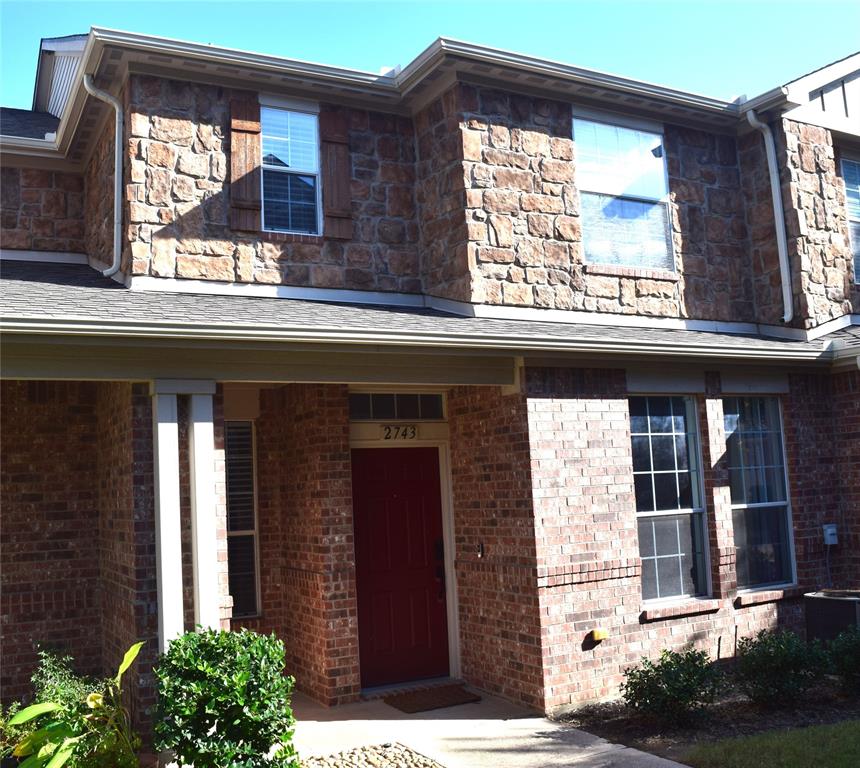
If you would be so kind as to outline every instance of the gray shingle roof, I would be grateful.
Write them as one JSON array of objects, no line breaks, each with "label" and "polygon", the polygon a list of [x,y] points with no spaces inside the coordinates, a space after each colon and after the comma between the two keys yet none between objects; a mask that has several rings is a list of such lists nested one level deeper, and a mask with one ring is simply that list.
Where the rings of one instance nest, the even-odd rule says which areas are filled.
[{"label": "gray shingle roof", "polygon": [[351,343],[393,343],[428,346],[443,343],[448,346],[492,346],[499,349],[640,352],[708,356],[758,358],[780,357],[791,360],[829,359],[829,336],[811,342],[692,330],[587,325],[552,322],[465,317],[430,309],[330,303],[303,300],[129,290],[86,266],[7,261],[0,265],[0,311],[6,330],[21,330],[22,324],[64,332],[73,324],[76,333],[102,333],[107,327],[113,335],[195,335],[203,329],[218,329],[218,338],[258,338],[317,341],[326,333],[324,340]]},{"label": "gray shingle roof", "polygon": [[0,107],[0,135],[44,139],[46,134],[56,132],[60,119],[49,113],[6,107]]}]

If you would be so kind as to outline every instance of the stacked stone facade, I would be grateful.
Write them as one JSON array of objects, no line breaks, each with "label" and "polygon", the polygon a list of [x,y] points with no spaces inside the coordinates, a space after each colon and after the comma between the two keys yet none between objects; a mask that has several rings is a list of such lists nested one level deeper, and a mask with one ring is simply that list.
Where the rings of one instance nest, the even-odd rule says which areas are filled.
[{"label": "stacked stone facade", "polygon": [[12,250],[54,251],[81,253],[86,252],[84,236],[85,220],[83,177],[74,173],[28,168],[3,167],[0,179],[0,248]]}]

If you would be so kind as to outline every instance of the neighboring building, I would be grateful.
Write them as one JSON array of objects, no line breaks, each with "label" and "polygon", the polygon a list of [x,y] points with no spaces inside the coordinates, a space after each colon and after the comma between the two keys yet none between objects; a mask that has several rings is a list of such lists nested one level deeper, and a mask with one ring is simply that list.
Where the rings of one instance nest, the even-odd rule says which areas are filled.
[{"label": "neighboring building", "polygon": [[[738,639],[766,626],[804,627],[802,592],[829,585],[860,587],[860,53],[749,101],[730,103],[506,52],[439,39],[402,71],[382,76],[97,28],[88,35],[43,41],[33,111],[2,111],[2,692],[5,700],[26,695],[37,643],[65,647],[90,671],[112,669],[128,644],[147,639],[134,698],[140,711],[153,700],[151,666],[159,647],[196,623],[273,631],[284,639],[298,687],[328,705],[354,700],[363,688],[447,675],[547,712],[615,695],[626,664],[692,643],[720,657],[732,656]],[[123,120],[118,272],[105,278],[114,256],[114,109],[87,91],[116,95]],[[821,526],[837,523],[839,543],[825,552]],[[596,645],[588,634],[599,626],[610,636]]]}]

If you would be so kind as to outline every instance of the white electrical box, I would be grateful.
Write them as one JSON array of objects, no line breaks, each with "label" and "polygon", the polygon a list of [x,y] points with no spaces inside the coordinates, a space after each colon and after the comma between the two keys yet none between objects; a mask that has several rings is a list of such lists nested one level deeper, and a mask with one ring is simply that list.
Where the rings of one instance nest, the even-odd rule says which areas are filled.
[{"label": "white electrical box", "polygon": [[823,532],[823,538],[825,546],[833,546],[838,544],[837,524],[825,524],[822,526]]}]

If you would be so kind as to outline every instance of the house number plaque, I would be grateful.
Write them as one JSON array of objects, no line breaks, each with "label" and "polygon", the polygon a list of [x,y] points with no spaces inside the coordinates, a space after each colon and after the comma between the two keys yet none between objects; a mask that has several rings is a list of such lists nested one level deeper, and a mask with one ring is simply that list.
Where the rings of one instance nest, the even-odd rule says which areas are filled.
[{"label": "house number plaque", "polygon": [[399,441],[410,440],[416,440],[418,436],[417,424],[398,424],[396,425],[383,425],[381,426],[383,440],[395,440]]}]

